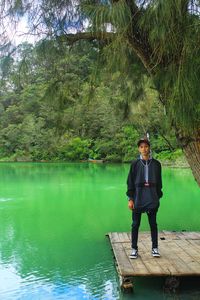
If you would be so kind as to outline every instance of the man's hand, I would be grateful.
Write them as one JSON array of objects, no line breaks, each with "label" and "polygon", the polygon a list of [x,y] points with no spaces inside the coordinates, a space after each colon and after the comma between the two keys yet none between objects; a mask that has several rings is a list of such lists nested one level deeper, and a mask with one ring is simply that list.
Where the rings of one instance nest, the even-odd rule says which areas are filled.
[{"label": "man's hand", "polygon": [[128,208],[131,210],[135,209],[134,208],[134,201],[133,200],[129,200],[128,203]]}]

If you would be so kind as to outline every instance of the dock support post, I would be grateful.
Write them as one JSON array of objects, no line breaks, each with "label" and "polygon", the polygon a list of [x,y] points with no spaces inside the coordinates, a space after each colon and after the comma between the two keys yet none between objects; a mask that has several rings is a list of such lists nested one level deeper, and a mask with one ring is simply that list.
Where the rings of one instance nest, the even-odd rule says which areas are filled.
[{"label": "dock support post", "polygon": [[180,284],[180,279],[178,277],[174,276],[169,276],[165,279],[165,283],[163,289],[164,287],[164,292],[171,293],[176,293],[177,290]]},{"label": "dock support post", "polygon": [[128,276],[123,276],[119,275],[120,285],[122,291],[125,292],[129,293],[133,292],[133,278]]}]

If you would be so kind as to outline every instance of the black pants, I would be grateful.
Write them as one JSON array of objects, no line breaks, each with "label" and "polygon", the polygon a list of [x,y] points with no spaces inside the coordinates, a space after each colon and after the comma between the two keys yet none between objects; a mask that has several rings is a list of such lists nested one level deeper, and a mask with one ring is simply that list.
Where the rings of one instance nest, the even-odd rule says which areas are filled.
[{"label": "black pants", "polygon": [[[157,209],[153,210],[149,210],[151,211],[147,212],[149,224],[150,226],[151,232],[152,248],[157,248],[158,246],[158,234],[157,225],[156,221]],[[138,232],[140,224],[142,212],[138,212],[134,210],[132,212],[132,221],[133,219],[132,226],[132,248],[137,249],[138,249],[137,242],[138,244]]]}]

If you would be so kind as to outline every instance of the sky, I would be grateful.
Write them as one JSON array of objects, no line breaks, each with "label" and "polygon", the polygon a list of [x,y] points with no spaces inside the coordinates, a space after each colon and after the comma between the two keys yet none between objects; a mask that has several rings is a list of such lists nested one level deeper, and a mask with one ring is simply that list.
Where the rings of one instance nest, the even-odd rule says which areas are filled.
[{"label": "sky", "polygon": [[[17,22],[16,28],[13,28],[13,25],[9,24],[8,25],[6,30],[10,40],[11,40],[13,44],[17,46],[18,45],[21,43],[26,41],[33,44],[43,37],[42,36],[41,34],[39,35],[29,33],[30,30],[28,24],[27,17],[22,17],[18,23]],[[69,33],[75,33],[78,31],[73,27],[70,28],[66,31]],[[85,27],[83,28],[87,28],[89,22],[86,20],[85,19],[83,26]]]},{"label": "sky", "polygon": [[33,44],[38,40],[38,37],[34,35],[29,34],[28,22],[27,21],[26,17],[22,17],[18,23],[17,22],[16,28],[12,27],[14,26],[8,23],[7,27],[7,31],[9,38],[12,42],[14,45],[18,45],[21,43],[26,41]]}]

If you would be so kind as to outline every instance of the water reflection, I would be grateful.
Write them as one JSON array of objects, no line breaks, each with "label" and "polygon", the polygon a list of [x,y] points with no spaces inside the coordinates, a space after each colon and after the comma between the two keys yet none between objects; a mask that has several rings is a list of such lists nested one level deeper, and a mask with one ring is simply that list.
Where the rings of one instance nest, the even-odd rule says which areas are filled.
[{"label": "water reflection", "polygon": [[[113,284],[113,280],[107,279],[103,280],[98,278],[106,275],[103,274],[105,266],[100,266],[83,273],[84,277],[79,275],[75,272],[62,276],[58,271],[53,273],[47,273],[42,277],[38,272],[30,274],[27,273],[25,277],[18,273],[12,264],[0,268],[1,281],[0,286],[1,299],[50,299],[118,299],[116,292],[117,288],[116,284]],[[107,269],[106,273],[113,271]],[[113,276],[110,274],[112,279]]]}]

